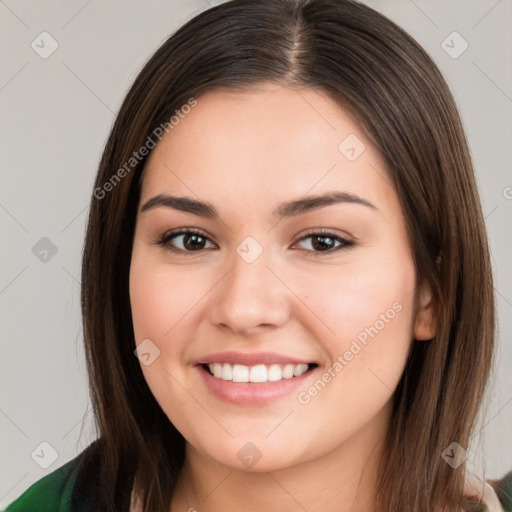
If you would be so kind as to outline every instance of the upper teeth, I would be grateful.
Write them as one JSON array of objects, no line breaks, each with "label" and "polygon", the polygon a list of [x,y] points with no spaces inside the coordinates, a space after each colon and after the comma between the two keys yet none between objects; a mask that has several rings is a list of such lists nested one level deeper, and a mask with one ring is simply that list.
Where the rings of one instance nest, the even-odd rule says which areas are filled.
[{"label": "upper teeth", "polygon": [[259,382],[276,381],[282,380],[283,378],[288,379],[294,376],[299,376],[308,370],[308,364],[301,364],[297,365],[289,364],[284,365],[274,364],[268,366],[263,364],[252,366],[248,366],[237,364],[232,365],[228,363],[210,363],[208,366],[214,377],[235,382],[251,382],[255,383]]}]

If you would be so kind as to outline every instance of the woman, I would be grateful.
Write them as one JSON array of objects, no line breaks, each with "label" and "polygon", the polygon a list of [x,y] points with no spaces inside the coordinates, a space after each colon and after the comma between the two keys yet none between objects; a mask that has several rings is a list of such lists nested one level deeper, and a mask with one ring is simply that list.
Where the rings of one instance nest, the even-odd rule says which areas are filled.
[{"label": "woman", "polygon": [[494,310],[492,277],[486,234],[466,138],[451,93],[435,64],[414,40],[386,18],[366,6],[347,0],[234,0],[201,13],[173,34],[145,65],[123,103],[103,153],[92,198],[83,260],[82,293],[84,332],[92,401],[100,437],[75,459],[36,484],[6,510],[127,510],[136,511],[295,510],[410,511],[511,510],[512,474],[491,485],[474,480],[466,469],[466,453],[491,367],[494,344]]}]

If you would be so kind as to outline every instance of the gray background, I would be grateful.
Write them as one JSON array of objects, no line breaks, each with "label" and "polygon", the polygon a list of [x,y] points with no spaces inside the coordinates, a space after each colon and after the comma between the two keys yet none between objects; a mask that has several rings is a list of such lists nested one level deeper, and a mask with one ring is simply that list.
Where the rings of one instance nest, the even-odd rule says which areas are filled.
[{"label": "gray background", "polygon": [[[204,1],[50,1],[0,0],[0,46],[3,60],[0,71],[1,143],[0,227],[2,231],[0,285],[2,352],[0,374],[0,424],[1,440],[0,507],[6,506],[30,485],[80,453],[95,437],[88,399],[79,310],[80,261],[88,203],[100,154],[120,102],[144,61],[176,27],[210,5]],[[485,459],[486,477],[498,477],[512,468],[512,322],[512,277],[510,259],[512,252],[512,66],[511,51],[512,0],[375,0],[365,2],[403,26],[433,57],[450,84],[463,117],[473,155],[491,244],[499,321],[497,365],[490,396],[480,421],[483,437],[476,437],[469,456],[469,467],[478,473]],[[40,43],[42,31],[48,31],[58,44],[57,50],[44,60],[30,46],[34,40],[47,51],[51,40]],[[447,37],[455,31],[470,45],[465,52],[455,58],[465,43],[458,35]],[[52,462],[52,449],[40,443],[48,442],[58,455],[48,468],[39,467]]]}]

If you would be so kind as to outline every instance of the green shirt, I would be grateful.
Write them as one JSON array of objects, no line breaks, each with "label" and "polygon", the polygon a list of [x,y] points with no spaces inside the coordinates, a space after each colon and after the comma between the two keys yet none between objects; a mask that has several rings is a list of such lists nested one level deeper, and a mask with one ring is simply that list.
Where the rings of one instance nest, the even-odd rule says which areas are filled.
[{"label": "green shirt", "polygon": [[[79,490],[79,499],[73,500],[73,494],[80,464],[87,448],[75,458],[36,482],[31,486],[2,512],[92,512],[93,504],[86,497],[90,495],[85,488]],[[512,470],[506,476],[499,480],[489,481],[496,493],[504,512],[512,512]]]},{"label": "green shirt", "polygon": [[31,486],[19,497],[6,508],[4,512],[85,512],[89,510],[91,504],[84,503],[82,508],[72,508],[72,493],[74,488],[80,462],[84,452],[82,452],[76,457],[56,470],[37,481]]}]

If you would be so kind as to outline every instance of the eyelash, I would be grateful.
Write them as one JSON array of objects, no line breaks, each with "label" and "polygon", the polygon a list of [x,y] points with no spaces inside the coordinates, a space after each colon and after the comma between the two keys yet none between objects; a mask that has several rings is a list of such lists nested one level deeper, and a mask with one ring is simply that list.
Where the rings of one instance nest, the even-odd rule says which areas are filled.
[{"label": "eyelash", "polygon": [[[203,232],[195,228],[180,228],[180,229],[172,231],[166,233],[153,243],[157,245],[161,246],[170,251],[181,255],[188,256],[194,253],[200,253],[208,249],[200,249],[196,251],[188,251],[174,247],[169,243],[172,239],[180,235],[195,234],[209,240],[209,237]],[[321,257],[324,255],[328,255],[343,249],[347,249],[355,245],[353,242],[337,235],[331,232],[319,229],[319,230],[312,231],[300,238],[294,245],[316,235],[320,235],[324,237],[333,239],[335,241],[341,243],[338,246],[326,251],[316,251],[305,249],[298,249],[309,253],[314,257]]]}]

